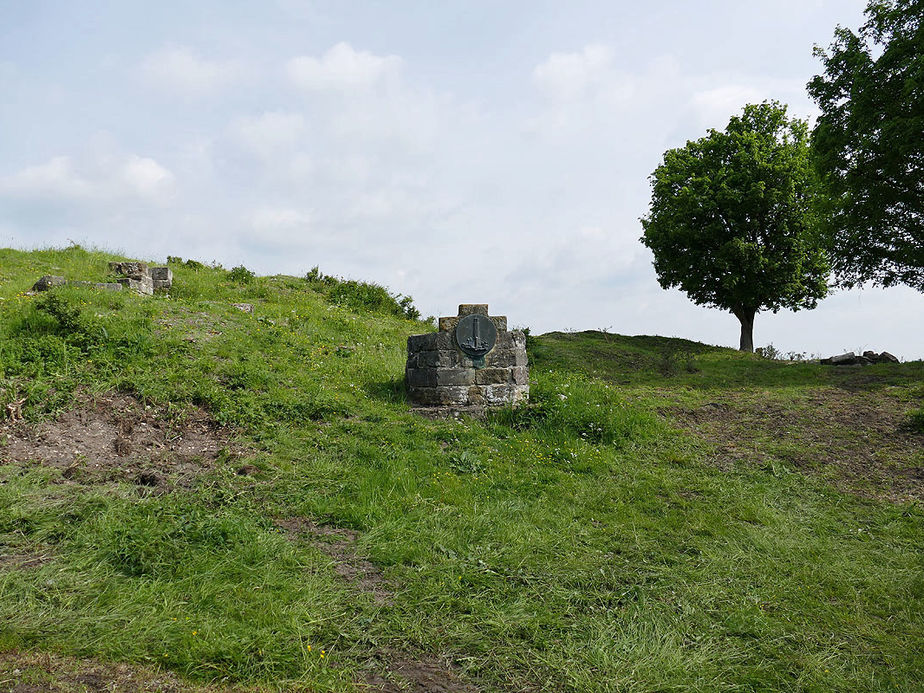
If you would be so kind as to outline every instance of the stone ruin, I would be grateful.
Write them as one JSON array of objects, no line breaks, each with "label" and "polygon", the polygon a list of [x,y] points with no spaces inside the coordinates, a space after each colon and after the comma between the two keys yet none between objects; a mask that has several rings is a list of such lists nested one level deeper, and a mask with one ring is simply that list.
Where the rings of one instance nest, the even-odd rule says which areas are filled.
[{"label": "stone ruin", "polygon": [[32,288],[33,293],[46,291],[56,286],[71,286],[86,287],[111,291],[131,290],[143,295],[152,295],[156,291],[167,291],[172,287],[173,275],[169,267],[148,267],[146,263],[130,261],[132,262],[109,262],[109,269],[111,273],[123,275],[114,282],[95,282],[68,280],[61,276],[47,275],[40,278]]},{"label": "stone ruin", "polygon": [[819,364],[826,365],[842,366],[849,365],[867,365],[875,363],[898,363],[899,359],[888,352],[884,351],[880,353],[873,351],[864,351],[861,356],[852,352],[821,359]]},{"label": "stone ruin", "polygon": [[508,331],[506,316],[489,316],[487,304],[462,304],[457,316],[439,318],[439,332],[409,336],[406,372],[406,381],[409,399],[414,406],[431,414],[465,412],[479,414],[484,408],[518,404],[527,401],[529,392],[526,337],[523,331]]}]

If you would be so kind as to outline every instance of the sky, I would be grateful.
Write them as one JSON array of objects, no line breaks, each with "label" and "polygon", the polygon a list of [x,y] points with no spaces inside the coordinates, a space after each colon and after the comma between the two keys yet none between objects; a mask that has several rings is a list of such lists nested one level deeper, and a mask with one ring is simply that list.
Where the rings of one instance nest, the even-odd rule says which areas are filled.
[{"label": "sky", "polygon": [[[682,293],[659,288],[649,251],[639,241],[650,198],[649,178],[665,151],[724,127],[745,104],[776,98],[802,119],[818,115],[804,86],[821,68],[812,46],[830,44],[836,24],[858,28],[866,0],[762,0],[542,1],[235,1],[0,0],[0,246],[31,248],[79,243],[158,262],[171,255],[249,268],[261,274],[303,274],[318,265],[323,273],[375,282],[414,298],[423,315],[455,315],[458,303],[490,303],[491,311],[533,331],[600,329],[622,334],[659,334],[737,347],[739,324],[729,313],[693,305]],[[886,350],[905,359],[924,358],[924,295],[907,287],[837,291],[814,310],[757,315],[754,342],[787,352],[826,355],[852,350]]]}]

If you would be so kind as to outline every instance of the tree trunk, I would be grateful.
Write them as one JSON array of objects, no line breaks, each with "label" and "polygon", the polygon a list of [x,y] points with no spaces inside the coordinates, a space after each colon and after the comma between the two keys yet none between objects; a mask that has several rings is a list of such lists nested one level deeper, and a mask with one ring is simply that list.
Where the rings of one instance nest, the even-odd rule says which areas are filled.
[{"label": "tree trunk", "polygon": [[741,310],[734,313],[741,323],[740,344],[739,351],[753,352],[754,347],[753,342],[753,324],[756,311]]}]

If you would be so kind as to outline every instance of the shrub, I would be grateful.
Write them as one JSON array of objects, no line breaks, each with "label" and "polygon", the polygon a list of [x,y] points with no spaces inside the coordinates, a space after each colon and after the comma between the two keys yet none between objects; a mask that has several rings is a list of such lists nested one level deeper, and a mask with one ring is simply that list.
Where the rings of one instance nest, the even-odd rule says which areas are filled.
[{"label": "shrub", "polygon": [[35,303],[36,310],[52,318],[54,325],[54,331],[66,341],[82,349],[87,349],[108,339],[108,333],[98,320],[91,316],[84,315],[79,307],[57,292],[49,292]]},{"label": "shrub", "polygon": [[254,272],[242,265],[230,269],[227,276],[230,280],[240,284],[249,284],[253,282],[256,276]]},{"label": "shrub", "polygon": [[323,294],[330,303],[343,306],[352,311],[382,312],[403,317],[412,320],[419,320],[420,311],[414,306],[412,297],[399,294],[392,295],[384,286],[373,283],[342,279],[323,274],[316,265],[305,276],[305,281],[315,290]]}]

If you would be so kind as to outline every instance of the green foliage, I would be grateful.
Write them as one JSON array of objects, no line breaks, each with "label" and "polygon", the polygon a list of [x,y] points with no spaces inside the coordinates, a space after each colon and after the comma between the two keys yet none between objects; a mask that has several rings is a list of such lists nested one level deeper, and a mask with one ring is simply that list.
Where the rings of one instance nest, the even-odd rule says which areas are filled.
[{"label": "green foliage", "polygon": [[836,29],[833,42],[827,50],[817,47],[815,53],[823,62],[824,73],[812,79],[807,89],[821,110],[811,142],[817,166],[829,190],[824,220],[835,271],[841,285],[849,287],[870,281],[887,287],[901,282],[924,292],[924,133],[924,2],[920,0],[871,0],[866,9],[866,22],[857,33],[841,26]]},{"label": "green foliage", "polygon": [[909,427],[914,431],[924,434],[924,407],[923,407],[912,412],[909,416]]},{"label": "green foliage", "polygon": [[228,279],[239,284],[252,284],[256,275],[250,270],[242,265],[232,268],[228,273]]},{"label": "green foliage", "polygon": [[657,423],[649,414],[630,404],[613,388],[606,384],[592,381],[578,375],[559,377],[548,375],[532,386],[529,406],[517,409],[506,409],[496,413],[497,421],[519,430],[530,430],[551,438],[578,438],[592,443],[620,447],[643,440],[657,430]]},{"label": "green foliage", "polygon": [[653,251],[655,270],[662,288],[679,287],[696,303],[731,311],[742,323],[742,349],[752,349],[750,330],[756,311],[811,308],[826,294],[827,260],[815,231],[813,214],[816,186],[809,158],[807,123],[786,117],[786,107],[774,102],[746,106],[741,116],[733,116],[724,132],[710,130],[708,136],[668,151],[651,177],[652,195],[649,214],[641,220],[645,231],[641,241]]},{"label": "green foliage", "polygon": [[306,282],[314,289],[324,294],[331,303],[343,306],[352,311],[363,311],[382,312],[403,317],[410,320],[419,320],[420,311],[414,306],[412,297],[399,294],[393,295],[384,287],[374,283],[346,280],[323,274],[316,265],[305,276]]}]

